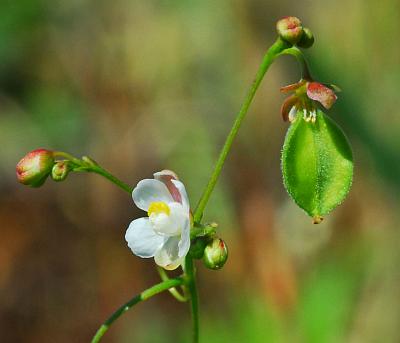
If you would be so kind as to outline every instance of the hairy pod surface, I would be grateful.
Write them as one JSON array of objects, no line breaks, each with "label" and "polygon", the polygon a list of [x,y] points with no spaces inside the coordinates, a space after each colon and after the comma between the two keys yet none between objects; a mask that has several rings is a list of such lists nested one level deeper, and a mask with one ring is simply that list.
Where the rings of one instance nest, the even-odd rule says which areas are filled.
[{"label": "hairy pod surface", "polygon": [[342,131],[336,123],[318,109],[315,122],[304,120],[302,111],[298,112],[296,118],[289,128],[285,140],[282,152],[282,169],[284,185],[290,195],[299,207],[303,209],[307,214],[314,218],[315,223],[320,222],[323,216],[329,213],[344,200],[348,193],[352,183],[353,171],[353,162],[352,151],[347,139]]}]

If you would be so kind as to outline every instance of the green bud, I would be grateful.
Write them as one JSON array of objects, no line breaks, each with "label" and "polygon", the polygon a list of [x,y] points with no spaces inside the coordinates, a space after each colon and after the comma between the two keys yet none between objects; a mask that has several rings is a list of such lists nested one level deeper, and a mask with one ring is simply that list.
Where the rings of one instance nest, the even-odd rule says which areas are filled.
[{"label": "green bud", "polygon": [[37,149],[30,152],[17,163],[16,170],[17,178],[20,183],[33,187],[40,187],[45,181],[50,174],[53,166],[55,162],[53,152],[45,149]]},{"label": "green bud", "polygon": [[299,42],[302,37],[303,33],[303,29],[302,24],[299,18],[291,16],[290,16],[282,18],[278,21],[276,26],[278,34],[282,39],[292,44],[295,44]]},{"label": "green bud", "polygon": [[308,28],[303,28],[303,34],[301,38],[297,44],[298,47],[305,48],[309,48],[313,45],[314,41],[314,37],[310,29]]},{"label": "green bud", "polygon": [[207,268],[215,270],[221,269],[227,260],[228,256],[228,252],[227,247],[225,243],[222,239],[218,238],[214,238],[210,243],[208,243],[204,250],[203,261],[204,264]]},{"label": "green bud", "polygon": [[352,183],[353,169],[353,161],[351,148],[343,132],[333,120],[318,109],[315,116],[311,121],[307,118],[303,118],[303,111],[298,111],[295,119],[288,130],[282,152],[282,168],[284,184],[288,192],[295,202],[300,207],[309,215],[314,218],[314,223],[321,223],[323,216],[327,214],[342,202],[348,194]]},{"label": "green bud", "polygon": [[67,160],[65,161],[59,161],[53,166],[51,174],[52,179],[57,182],[65,180],[72,168],[69,161]]}]

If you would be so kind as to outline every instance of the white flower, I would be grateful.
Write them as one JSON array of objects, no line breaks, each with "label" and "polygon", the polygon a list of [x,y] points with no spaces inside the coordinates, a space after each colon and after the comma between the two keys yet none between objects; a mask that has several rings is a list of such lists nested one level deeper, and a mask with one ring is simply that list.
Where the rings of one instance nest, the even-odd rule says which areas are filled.
[{"label": "white flower", "polygon": [[182,264],[190,246],[190,206],[186,191],[183,183],[177,180],[177,177],[172,171],[164,170],[154,174],[154,179],[145,179],[140,181],[135,188],[132,193],[133,200],[137,207],[148,212],[148,217],[140,218],[132,221],[126,231],[125,238],[130,248],[135,255],[144,258],[154,257],[156,264],[166,269],[170,270],[175,269]]}]

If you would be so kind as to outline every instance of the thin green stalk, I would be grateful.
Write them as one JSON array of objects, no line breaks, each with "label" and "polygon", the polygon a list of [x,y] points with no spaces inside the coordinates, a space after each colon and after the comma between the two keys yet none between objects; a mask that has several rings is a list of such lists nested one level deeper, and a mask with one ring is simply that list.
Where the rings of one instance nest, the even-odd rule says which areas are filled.
[{"label": "thin green stalk", "polygon": [[247,113],[253,99],[265,74],[272,63],[279,54],[285,49],[290,47],[290,45],[279,38],[278,38],[274,44],[269,48],[263,59],[251,88],[250,88],[240,110],[237,115],[232,128],[221,151],[208,183],[199,201],[194,213],[194,222],[199,223],[203,215],[204,210],[213,191],[233,142],[244,119]]},{"label": "thin green stalk", "polygon": [[196,223],[192,228],[190,232],[190,235],[191,239],[194,239],[198,237],[211,236],[216,233],[217,224],[213,223],[204,225],[199,223]]},{"label": "thin green stalk", "polygon": [[196,282],[194,262],[192,258],[188,253],[185,260],[185,267],[186,283],[190,296],[191,311],[192,323],[192,343],[199,343],[199,322],[198,295]]},{"label": "thin green stalk", "polygon": [[88,157],[83,157],[81,160],[75,157],[68,153],[60,151],[55,151],[54,156],[62,157],[72,162],[75,166],[74,171],[92,172],[102,176],[106,178],[113,183],[128,193],[132,193],[132,187],[120,180]]},{"label": "thin green stalk", "polygon": [[83,161],[79,159],[68,153],[61,151],[55,151],[53,152],[54,156],[57,156],[62,157],[72,162],[78,166],[81,166],[83,162]]},{"label": "thin green stalk", "polygon": [[[174,287],[173,287],[169,289],[168,290],[173,297],[180,302],[186,302],[188,299],[178,291],[178,289]],[[157,270],[163,282],[164,281],[169,280],[169,278],[164,268],[157,266]]]},{"label": "thin green stalk", "polygon": [[98,330],[90,343],[98,343],[114,321],[136,304],[142,301],[144,301],[152,297],[157,294],[169,289],[172,287],[176,287],[184,284],[184,280],[181,278],[176,278],[172,279],[169,279],[151,287],[134,297],[129,301],[123,305],[108,318],[104,323]]},{"label": "thin green stalk", "polygon": [[132,187],[120,180],[116,177],[103,168],[97,165],[98,166],[92,166],[88,171],[96,173],[106,178],[125,191],[129,193],[132,193],[133,189]]},{"label": "thin green stalk", "polygon": [[306,80],[312,80],[311,74],[306,60],[301,50],[294,46],[292,47],[284,50],[278,55],[289,55],[294,56],[300,65],[301,68],[302,78]]}]

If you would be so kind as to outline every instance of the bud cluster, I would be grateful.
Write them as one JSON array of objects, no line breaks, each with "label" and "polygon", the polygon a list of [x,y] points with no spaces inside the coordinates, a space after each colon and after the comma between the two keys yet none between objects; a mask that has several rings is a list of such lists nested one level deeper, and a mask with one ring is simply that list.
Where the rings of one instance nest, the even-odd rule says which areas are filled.
[{"label": "bud cluster", "polygon": [[69,173],[69,172],[73,170],[74,166],[73,162],[68,160],[56,160],[56,155],[60,154],[53,151],[41,148],[42,149],[37,149],[30,152],[19,161],[16,167],[16,172],[17,180],[22,184],[33,187],[39,187],[44,184],[44,183],[49,176],[56,182],[65,180]]},{"label": "bud cluster", "polygon": [[303,27],[301,22],[299,18],[292,16],[288,16],[283,18],[278,21],[276,26],[278,34],[282,39],[291,44],[303,48],[308,48],[312,46],[314,42],[314,37],[310,29]]}]

